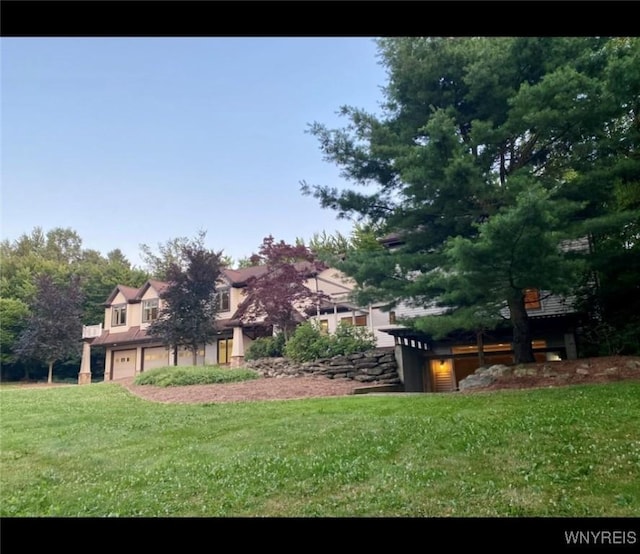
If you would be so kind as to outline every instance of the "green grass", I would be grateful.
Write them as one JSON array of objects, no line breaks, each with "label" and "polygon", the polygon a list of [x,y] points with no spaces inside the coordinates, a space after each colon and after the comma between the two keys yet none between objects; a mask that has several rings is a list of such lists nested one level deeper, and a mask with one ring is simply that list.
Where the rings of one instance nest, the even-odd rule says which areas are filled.
[{"label": "green grass", "polygon": [[637,516],[640,512],[640,381],[609,384],[475,394],[390,395],[224,404],[182,405],[158,404],[139,399],[116,383],[100,383],[82,386],[0,389],[0,516],[599,516]]},{"label": "green grass", "polygon": [[134,383],[138,385],[153,385],[165,387],[172,386],[196,385],[207,384],[224,383],[244,381],[258,378],[259,374],[253,370],[245,368],[232,369],[215,366],[168,366],[147,371],[136,376]]}]

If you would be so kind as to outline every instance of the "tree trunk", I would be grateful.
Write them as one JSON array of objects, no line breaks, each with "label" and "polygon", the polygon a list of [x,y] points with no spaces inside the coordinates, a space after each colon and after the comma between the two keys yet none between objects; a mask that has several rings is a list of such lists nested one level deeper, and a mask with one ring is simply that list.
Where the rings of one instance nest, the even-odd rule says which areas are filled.
[{"label": "tree trunk", "polygon": [[518,294],[508,300],[508,304],[510,311],[513,328],[513,343],[514,359],[515,363],[531,363],[536,361],[533,353],[531,332],[528,315],[525,308],[525,303],[524,294]]},{"label": "tree trunk", "polygon": [[53,370],[53,368],[54,362],[49,362],[48,377],[48,384],[52,384]]},{"label": "tree trunk", "polygon": [[194,348],[192,348],[192,364],[193,366],[197,366],[197,356],[198,348],[196,347]]},{"label": "tree trunk", "polygon": [[173,348],[173,365],[176,366],[178,365],[178,347],[176,344]]},{"label": "tree trunk", "polygon": [[479,367],[484,367],[485,363],[484,348],[484,342],[483,331],[477,331],[477,339],[478,359]]}]

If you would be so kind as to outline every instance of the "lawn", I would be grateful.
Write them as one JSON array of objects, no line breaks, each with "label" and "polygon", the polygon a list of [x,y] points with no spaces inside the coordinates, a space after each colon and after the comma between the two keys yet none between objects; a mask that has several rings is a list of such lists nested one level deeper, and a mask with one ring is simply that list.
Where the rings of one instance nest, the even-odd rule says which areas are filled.
[{"label": "lawn", "polygon": [[155,404],[133,396],[120,385],[111,383],[45,388],[0,388],[0,516],[426,516],[638,516],[640,512],[640,381],[605,384],[476,394],[384,395],[228,404],[183,405]]}]

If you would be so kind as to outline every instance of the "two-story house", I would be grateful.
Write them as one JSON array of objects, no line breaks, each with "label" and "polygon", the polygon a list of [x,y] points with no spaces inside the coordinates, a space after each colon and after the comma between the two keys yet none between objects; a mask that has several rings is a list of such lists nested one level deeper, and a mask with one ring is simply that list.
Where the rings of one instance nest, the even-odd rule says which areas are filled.
[{"label": "two-story house", "polygon": [[[102,324],[83,327],[83,338],[85,343],[79,381],[83,383],[90,382],[90,361],[91,348],[102,347],[105,351],[105,381],[133,377],[137,374],[153,368],[171,365],[190,365],[194,362],[192,352],[183,347],[171,348],[148,334],[148,328],[159,316],[162,309],[161,293],[168,283],[156,280],[150,280],[138,289],[123,285],[116,286],[105,302],[104,320]],[[247,281],[266,272],[265,266],[254,266],[241,269],[224,269],[217,283],[218,307],[216,322],[218,333],[215,340],[203,346],[197,354],[197,363],[235,367],[243,363],[245,351],[255,338],[272,335],[275,330],[260,317],[251,319],[244,317],[247,302],[251,301],[245,293]],[[312,291],[320,292],[331,298],[346,295],[352,286],[340,273],[330,268],[325,269],[309,271],[304,285]],[[363,311],[350,306],[347,314],[340,305],[340,319],[349,318],[357,324],[361,324]],[[300,306],[299,321],[307,319],[311,313],[319,314],[322,307],[313,308]],[[331,320],[331,326],[335,330],[338,311]]]}]

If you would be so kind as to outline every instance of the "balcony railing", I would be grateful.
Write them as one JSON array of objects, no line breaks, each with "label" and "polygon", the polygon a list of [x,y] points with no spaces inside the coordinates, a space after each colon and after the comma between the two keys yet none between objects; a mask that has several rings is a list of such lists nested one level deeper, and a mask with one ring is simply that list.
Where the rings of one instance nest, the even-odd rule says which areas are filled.
[{"label": "balcony railing", "polygon": [[102,324],[93,325],[85,326],[83,324],[82,335],[82,339],[99,337],[102,333]]}]

